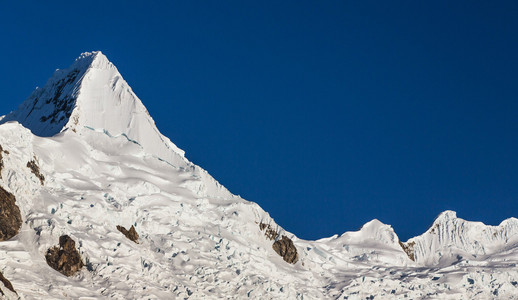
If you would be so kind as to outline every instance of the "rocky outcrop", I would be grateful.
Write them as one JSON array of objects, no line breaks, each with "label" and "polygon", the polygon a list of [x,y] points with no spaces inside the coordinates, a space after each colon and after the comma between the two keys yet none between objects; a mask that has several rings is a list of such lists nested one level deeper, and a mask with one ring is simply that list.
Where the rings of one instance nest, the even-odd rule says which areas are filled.
[{"label": "rocky outcrop", "polygon": [[55,90],[55,94],[51,98],[46,100],[48,104],[52,103],[55,109],[48,115],[44,115],[40,117],[40,121],[43,122],[49,121],[51,123],[55,124],[62,121],[66,118],[70,117],[75,103],[73,98],[69,95],[63,96],[65,89],[74,83],[79,73],[79,70],[73,70],[63,78],[56,82],[54,86]]},{"label": "rocky outcrop", "polygon": [[81,269],[84,265],[79,253],[75,247],[75,241],[67,235],[62,235],[59,240],[59,246],[55,246],[49,249],[46,254],[46,260],[49,266],[66,276],[72,276]]},{"label": "rocky outcrop", "polygon": [[[4,277],[4,276],[0,271],[0,280],[4,285],[6,288],[13,292],[17,294],[17,293],[14,289],[10,281]],[[4,291],[1,288],[0,291],[1,295],[5,295]]]},{"label": "rocky outcrop", "polygon": [[8,240],[16,235],[17,235],[22,223],[22,219],[21,214],[19,208],[16,204],[15,196],[10,193],[1,187],[0,188],[0,241]]},{"label": "rocky outcrop", "polygon": [[4,165],[3,164],[3,149],[1,145],[0,146],[0,180],[2,177],[2,172],[1,174]]},{"label": "rocky outcrop", "polygon": [[297,262],[298,260],[298,256],[297,249],[296,249],[292,240],[284,235],[283,235],[281,239],[274,242],[273,246],[272,247],[276,253],[280,255],[286,262],[293,264]]},{"label": "rocky outcrop", "polygon": [[266,230],[264,234],[265,234],[266,238],[270,240],[274,240],[277,239],[278,235],[278,234],[271,226],[271,225],[260,222],[259,227],[261,231]]},{"label": "rocky outcrop", "polygon": [[135,229],[133,225],[131,226],[130,230],[128,230],[125,228],[119,225],[117,225],[117,229],[122,233],[130,240],[138,244],[139,242],[138,243],[139,236]]},{"label": "rocky outcrop", "polygon": [[415,242],[402,243],[400,240],[399,243],[402,248],[409,258],[410,260],[415,261],[414,248]]},{"label": "rocky outcrop", "polygon": [[3,149],[3,148],[0,144],[0,179],[2,178],[2,174],[1,173],[3,169],[4,165],[3,158],[3,154],[9,154],[9,151]]},{"label": "rocky outcrop", "polygon": [[40,172],[40,169],[38,165],[35,160],[32,160],[27,163],[27,166],[36,177],[40,180],[42,186],[44,184],[45,178]]},{"label": "rocky outcrop", "polygon": [[289,238],[287,236],[283,235],[281,239],[277,240],[279,234],[272,228],[270,224],[262,223],[262,221],[259,225],[259,229],[264,232],[265,237],[269,240],[275,241],[272,246],[273,250],[279,255],[287,262],[293,264],[298,261],[298,255],[296,247],[294,245],[293,241]]}]

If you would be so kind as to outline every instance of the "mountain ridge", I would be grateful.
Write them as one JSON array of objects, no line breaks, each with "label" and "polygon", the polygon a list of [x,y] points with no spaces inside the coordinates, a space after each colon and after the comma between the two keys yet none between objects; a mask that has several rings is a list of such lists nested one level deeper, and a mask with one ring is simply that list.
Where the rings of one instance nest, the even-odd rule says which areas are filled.
[{"label": "mountain ridge", "polygon": [[[0,184],[15,196],[24,222],[18,235],[8,241],[0,242],[0,270],[24,299],[85,297],[125,299],[212,298],[333,298],[360,299],[379,297],[387,299],[440,297],[447,299],[486,299],[496,294],[509,299],[515,299],[518,256],[518,220],[510,217],[496,226],[462,220],[452,211],[441,212],[426,232],[403,243],[391,226],[374,219],[357,230],[314,241],[300,239],[280,226],[259,205],[232,194],[201,168],[187,160],[183,152],[159,132],[144,106],[112,64],[101,52],[89,52],[81,55],[68,69],[58,70],[43,88],[37,90],[14,112],[0,119],[0,145],[3,150]],[[57,244],[63,234],[73,239],[86,266],[73,277],[65,277],[51,269],[45,262],[45,253]],[[133,228],[139,237],[139,244],[130,241],[119,231],[118,227]],[[27,166],[32,161],[44,181]],[[281,252],[289,252],[293,259],[283,260]],[[284,240],[282,251],[272,245]]]},{"label": "mountain ridge", "polygon": [[[139,139],[133,139],[126,133],[132,125],[131,121],[126,123],[126,129],[111,130],[102,126],[96,126],[87,121],[80,125],[82,109],[77,103],[78,97],[80,96],[84,77],[88,75],[88,71],[92,69],[107,70],[115,71],[105,82],[94,87],[110,85],[112,89],[120,83],[135,99],[136,104],[129,106],[139,106],[138,109],[149,117],[149,122],[154,122],[148,111],[119,73],[115,65],[100,51],[82,52],[67,69],[57,69],[54,74],[48,81],[43,88],[36,88],[26,101],[21,104],[17,110],[0,117],[0,124],[15,120],[38,136],[49,137],[65,131],[89,130],[100,131],[112,136],[125,136],[128,140],[143,146]],[[49,123],[56,123],[62,128],[53,128],[56,130],[43,131],[41,128],[30,122],[25,126],[25,122],[32,114],[36,106],[43,101],[39,99],[46,92],[56,101],[63,97],[67,102],[63,105],[57,107],[55,102],[50,102],[44,96],[45,105],[54,105],[54,108],[62,108],[54,112],[57,116],[43,116],[39,118],[44,127]],[[429,231],[437,223],[445,220],[458,219],[455,211],[447,210],[438,214],[431,226],[425,233]],[[71,78],[63,83],[66,84],[55,89],[51,88],[57,82],[61,82],[64,78]],[[184,157],[186,153],[171,142],[174,146],[174,151]],[[104,110],[98,110],[102,107],[94,107],[99,109],[89,113],[101,116]],[[110,98],[102,98],[108,102],[120,102],[122,99]],[[387,226],[376,218],[364,224],[361,229],[375,221]],[[136,112],[129,110],[126,114],[133,114]],[[51,95],[47,90],[57,93]],[[502,221],[502,223],[513,218],[509,218]],[[161,135],[158,130],[155,125],[156,132]],[[90,99],[99,97],[84,97]],[[418,236],[408,239],[412,240]],[[44,112],[50,109],[43,109]]]}]

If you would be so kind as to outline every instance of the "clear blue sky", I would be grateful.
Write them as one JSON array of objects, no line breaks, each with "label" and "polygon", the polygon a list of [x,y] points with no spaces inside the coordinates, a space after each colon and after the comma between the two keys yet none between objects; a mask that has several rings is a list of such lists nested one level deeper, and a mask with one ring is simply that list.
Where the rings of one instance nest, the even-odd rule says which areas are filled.
[{"label": "clear blue sky", "polygon": [[354,230],[373,218],[392,225],[402,240],[424,232],[439,212],[448,209],[456,210],[459,217],[495,225],[504,219],[518,214],[518,1],[466,1],[316,1],[152,1],[81,1],[3,1],[0,6],[0,115],[11,111],[28,96],[35,86],[42,86],[57,68],[67,68],[82,51],[101,50],[115,64],[151,113],[161,131],[186,152],[190,160],[206,169],[231,191],[259,204],[282,226],[302,238],[315,239]]}]

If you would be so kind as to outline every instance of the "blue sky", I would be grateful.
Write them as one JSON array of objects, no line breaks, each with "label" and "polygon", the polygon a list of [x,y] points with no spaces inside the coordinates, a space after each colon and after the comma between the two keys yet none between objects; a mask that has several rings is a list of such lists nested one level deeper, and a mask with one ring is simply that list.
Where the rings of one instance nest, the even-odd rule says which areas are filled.
[{"label": "blue sky", "polygon": [[231,191],[259,204],[281,225],[301,238],[316,239],[357,229],[373,217],[392,225],[402,240],[424,232],[441,211],[452,208],[460,217],[495,225],[518,212],[518,2],[432,1],[425,3],[406,1],[260,1],[154,1],[153,6],[143,1],[94,1],[75,3],[68,1],[11,1],[0,4],[0,114],[8,113],[24,100],[36,86],[42,86],[56,68],[67,68],[82,51],[101,50],[113,62],[149,110],[161,131],[186,152],[190,160],[206,169]]}]

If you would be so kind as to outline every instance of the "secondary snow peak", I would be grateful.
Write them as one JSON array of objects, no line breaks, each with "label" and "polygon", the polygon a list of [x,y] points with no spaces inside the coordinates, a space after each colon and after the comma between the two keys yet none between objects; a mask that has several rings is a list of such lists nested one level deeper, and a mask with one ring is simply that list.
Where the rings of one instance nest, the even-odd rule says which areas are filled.
[{"label": "secondary snow peak", "polygon": [[457,215],[455,211],[447,210],[438,215],[434,222],[434,224],[438,224],[448,222],[446,221],[457,219]]}]

